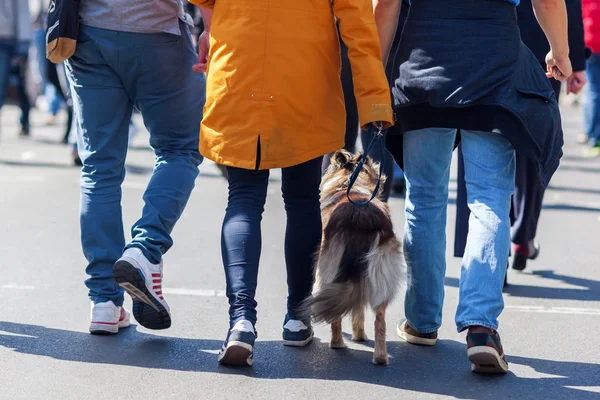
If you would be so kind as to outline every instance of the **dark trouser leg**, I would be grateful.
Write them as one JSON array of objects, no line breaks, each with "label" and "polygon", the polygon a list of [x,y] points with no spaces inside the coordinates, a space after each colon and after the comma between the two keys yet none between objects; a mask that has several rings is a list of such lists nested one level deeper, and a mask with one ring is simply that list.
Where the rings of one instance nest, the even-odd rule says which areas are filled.
[{"label": "dark trouser leg", "polygon": [[25,64],[19,68],[19,78],[17,86],[17,92],[19,105],[21,112],[20,122],[24,132],[29,130],[29,116],[31,108],[31,104],[28,96],[26,92],[26,71]]},{"label": "dark trouser leg", "polygon": [[287,219],[285,238],[285,255],[287,271],[288,295],[287,307],[289,316],[293,319],[299,319],[296,312],[301,303],[311,295],[314,275],[314,256],[320,245],[322,226],[320,204],[319,199],[320,195],[319,186],[321,178],[321,157],[299,165],[282,169],[282,189]]},{"label": "dark trouser leg", "polygon": [[267,194],[269,171],[254,171],[228,167],[229,193],[228,205],[222,228],[222,254],[226,276],[227,294],[230,306],[229,312],[231,326],[241,319],[246,319],[254,325],[256,321],[256,305],[255,297],[262,242],[261,233],[261,221]]},{"label": "dark trouser leg", "polygon": [[542,183],[539,178],[536,164],[532,161],[524,156],[517,154],[516,163],[515,190],[512,201],[512,217],[513,223],[512,238],[512,242],[516,244],[526,245],[535,238],[545,190]]}]

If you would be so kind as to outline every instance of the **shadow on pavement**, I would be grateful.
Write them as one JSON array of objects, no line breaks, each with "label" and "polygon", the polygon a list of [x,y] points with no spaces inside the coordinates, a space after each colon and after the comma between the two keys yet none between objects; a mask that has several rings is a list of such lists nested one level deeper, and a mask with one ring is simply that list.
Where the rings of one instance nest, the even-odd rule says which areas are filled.
[{"label": "shadow on pavement", "polygon": [[594,384],[600,374],[600,365],[577,362],[563,362],[522,357],[508,355],[509,362],[530,367],[539,372],[554,376],[541,378],[520,378],[511,373],[506,376],[483,376],[471,374],[466,354],[466,346],[456,341],[442,340],[433,348],[418,347],[399,342],[388,342],[391,363],[389,367],[374,366],[371,362],[373,348],[336,350],[329,349],[327,344],[317,340],[305,349],[287,348],[278,341],[259,341],[256,345],[254,368],[230,368],[218,366],[216,352],[221,346],[222,341],[165,337],[139,332],[132,327],[115,336],[93,336],[87,333],[48,328],[39,326],[0,321],[0,345],[21,353],[83,363],[106,364],[158,369],[243,375],[255,379],[303,379],[337,381],[352,381],[419,392],[451,396],[458,398],[511,398],[534,394],[552,394],[553,398],[570,399],[597,399],[597,394],[569,387],[586,387]]},{"label": "shadow on pavement", "polygon": [[581,287],[581,289],[567,288],[558,288],[534,286],[522,285],[508,285],[503,292],[515,297],[535,298],[558,299],[588,301],[600,301],[600,281],[596,281],[588,279],[574,277],[558,274],[551,270],[540,270],[531,272],[534,276],[538,276],[542,278],[560,281],[572,285]]},{"label": "shadow on pavement", "polygon": [[[530,274],[546,279],[557,280],[572,285],[581,287],[581,289],[569,288],[561,288],[537,286],[512,284],[509,277],[509,283],[503,290],[504,293],[512,297],[533,298],[554,299],[586,301],[600,301],[600,281],[574,277],[557,274],[551,270],[534,271]],[[445,277],[445,286],[459,288],[459,278]]]},{"label": "shadow on pavement", "polygon": [[17,167],[28,167],[51,168],[55,168],[66,169],[79,170],[79,167],[77,167],[72,164],[68,163],[69,159],[65,158],[65,163],[61,164],[57,163],[46,162],[24,161],[20,161],[10,160],[12,161],[4,160],[0,160],[0,165],[12,166]]},{"label": "shadow on pavement", "polygon": [[589,173],[600,173],[600,166],[599,168],[595,168],[587,166],[580,166],[566,165],[562,165],[559,167],[559,171],[571,171]]},{"label": "shadow on pavement", "polygon": [[[582,155],[574,155],[570,154],[572,155],[563,155],[561,159],[561,161],[568,161],[587,162],[597,162],[598,158],[589,157],[585,157]],[[585,149],[585,146],[582,146],[581,149]],[[563,168],[562,164],[560,168]]]},{"label": "shadow on pavement", "polygon": [[596,207],[586,206],[575,205],[571,205],[567,203],[562,203],[554,204],[545,204],[541,207],[545,210],[553,210],[576,211],[599,212],[600,212],[600,208]]},{"label": "shadow on pavement", "polygon": [[587,194],[600,195],[600,189],[581,188],[571,187],[558,186],[550,185],[547,190],[548,191],[574,192]]}]

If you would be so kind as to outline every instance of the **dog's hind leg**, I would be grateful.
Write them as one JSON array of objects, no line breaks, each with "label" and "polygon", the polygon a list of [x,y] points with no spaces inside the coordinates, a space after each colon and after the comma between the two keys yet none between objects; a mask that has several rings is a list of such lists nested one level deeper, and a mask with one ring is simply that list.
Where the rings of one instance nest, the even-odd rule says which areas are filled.
[{"label": "dog's hind leg", "polygon": [[364,316],[365,318],[364,308],[360,307],[353,310],[352,315],[352,340],[358,342],[362,342],[368,340],[364,328]]},{"label": "dog's hind leg", "polygon": [[343,320],[339,319],[332,322],[331,327],[331,335],[330,348],[336,349],[345,348],[346,346],[344,342],[342,331],[342,321]]},{"label": "dog's hind leg", "polygon": [[382,304],[375,309],[376,314],[375,325],[375,346],[374,350],[373,363],[379,365],[388,365],[389,363],[388,356],[386,348],[386,323],[385,318],[386,304]]}]

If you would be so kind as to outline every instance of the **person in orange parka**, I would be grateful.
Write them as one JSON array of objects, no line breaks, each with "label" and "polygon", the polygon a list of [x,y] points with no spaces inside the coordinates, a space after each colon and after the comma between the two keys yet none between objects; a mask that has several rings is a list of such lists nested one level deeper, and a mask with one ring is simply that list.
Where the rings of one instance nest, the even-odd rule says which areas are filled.
[{"label": "person in orange parka", "polygon": [[267,193],[270,169],[282,168],[282,189],[287,218],[285,249],[288,288],[287,313],[283,325],[284,345],[303,346],[312,341],[313,331],[310,322],[299,315],[299,307],[311,293],[313,282],[313,257],[320,244],[322,228],[319,199],[322,157],[343,147],[345,126],[344,98],[340,78],[340,45],[336,27],[338,21],[342,38],[349,50],[361,126],[366,127],[377,121],[388,127],[393,124],[389,87],[385,75],[379,38],[371,0],[318,0],[265,2],[246,0],[189,0],[201,8],[206,30],[201,36],[199,62],[193,69],[207,73],[207,98],[200,134],[200,152],[206,157],[227,167],[229,186],[229,199],[222,229],[222,251],[230,309],[230,330],[218,360],[223,364],[251,365],[255,337],[256,305],[255,296],[261,247],[261,220]]}]

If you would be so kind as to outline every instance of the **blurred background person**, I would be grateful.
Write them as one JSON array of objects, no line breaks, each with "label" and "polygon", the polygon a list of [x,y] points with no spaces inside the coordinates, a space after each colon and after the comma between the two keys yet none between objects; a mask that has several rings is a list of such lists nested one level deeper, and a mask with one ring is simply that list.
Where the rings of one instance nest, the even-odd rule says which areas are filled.
[{"label": "blurred background person", "polygon": [[[30,42],[32,33],[31,28],[29,10],[29,4],[27,1],[9,0],[0,0],[0,110],[4,104],[5,96],[10,80],[11,73],[17,72],[20,76],[24,76],[24,71],[26,66]],[[28,114],[29,110],[26,109],[27,112],[22,115],[21,121],[26,123],[26,129],[24,133],[29,134]],[[16,86],[23,85],[23,94],[24,92],[24,83],[22,79]]]},{"label": "blurred background person", "polygon": [[600,156],[600,1],[596,0],[582,0],[583,17],[585,32],[585,43],[592,53],[587,62],[587,78],[589,82],[584,103],[584,112],[585,134],[581,142],[587,144],[591,147],[585,154],[589,156]]}]

